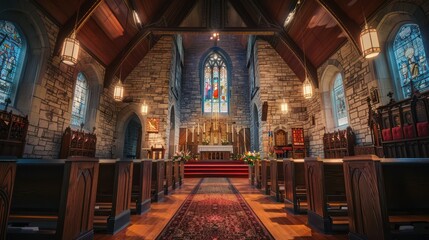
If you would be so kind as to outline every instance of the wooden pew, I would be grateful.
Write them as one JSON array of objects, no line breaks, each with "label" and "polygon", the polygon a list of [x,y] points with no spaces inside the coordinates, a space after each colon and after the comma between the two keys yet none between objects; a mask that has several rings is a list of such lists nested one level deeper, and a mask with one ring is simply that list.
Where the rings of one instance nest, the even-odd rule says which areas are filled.
[{"label": "wooden pew", "polygon": [[172,171],[173,175],[172,180],[173,178],[172,183],[172,189],[175,189],[179,187],[180,176],[179,175],[179,163],[180,165],[179,161],[173,161],[172,164],[173,169]]},{"label": "wooden pew", "polygon": [[164,197],[164,188],[165,162],[162,158],[157,160],[152,160],[152,185],[151,189],[152,197],[152,202],[154,202],[161,201]]},{"label": "wooden pew", "polygon": [[264,160],[261,160],[261,190],[264,194],[269,195],[270,193],[271,182],[270,177],[270,161],[266,159],[262,159]]},{"label": "wooden pew", "polygon": [[6,239],[7,226],[7,222],[9,214],[12,197],[14,183],[15,179],[16,169],[16,159],[0,159],[0,239]]},{"label": "wooden pew", "polygon": [[173,180],[174,182],[173,175],[173,161],[170,159],[166,159],[165,161],[165,165],[164,184],[164,194],[166,195],[173,190]]},{"label": "wooden pew", "polygon": [[304,159],[293,159],[289,158],[283,160],[283,167],[285,183],[285,196],[284,200],[286,209],[294,214],[303,214],[307,212],[307,197],[305,179],[304,163]]},{"label": "wooden pew", "polygon": [[345,192],[344,177],[342,162],[342,159],[331,159],[305,158],[304,163],[307,192],[307,196],[308,208],[307,212],[308,218],[308,224],[324,232],[343,231],[348,231],[347,204]]},{"label": "wooden pew", "polygon": [[94,217],[94,229],[98,231],[106,232],[110,234],[114,234],[125,227],[130,223],[130,209],[132,185],[133,163],[131,160],[108,159],[102,159],[100,163],[98,181],[97,194]]},{"label": "wooden pew", "polygon": [[285,188],[284,187],[284,177],[283,164],[283,160],[282,160],[272,159],[274,160],[270,160],[270,173],[271,185],[270,192],[271,196],[274,196],[277,202],[279,202],[283,201]]},{"label": "wooden pew", "polygon": [[260,159],[259,161],[255,161],[255,166],[254,164],[255,172],[255,182],[256,188],[261,189],[262,184],[261,180],[262,182],[262,173],[261,164],[262,166]]},{"label": "wooden pew", "polygon": [[141,214],[145,212],[150,209],[151,201],[151,191],[152,169],[152,160],[148,159],[143,160],[139,159],[133,161],[133,178],[132,185],[131,208],[131,214]]},{"label": "wooden pew", "polygon": [[346,190],[349,213],[350,239],[429,239],[429,158],[421,159],[412,158],[380,159],[373,155],[360,156],[346,157],[344,160],[344,173],[346,184]]},{"label": "wooden pew", "polygon": [[56,239],[60,240],[77,239],[92,239],[94,234],[93,230],[94,206],[96,198],[97,181],[99,170],[99,164],[97,159],[84,159],[70,158],[66,160],[50,159],[51,160],[32,159],[22,159],[18,160],[9,221],[8,234],[7,239],[26,239],[39,240]]},{"label": "wooden pew", "polygon": [[184,172],[185,164],[184,166],[185,162],[184,161],[180,161],[179,164],[179,186],[181,186],[184,182]]}]

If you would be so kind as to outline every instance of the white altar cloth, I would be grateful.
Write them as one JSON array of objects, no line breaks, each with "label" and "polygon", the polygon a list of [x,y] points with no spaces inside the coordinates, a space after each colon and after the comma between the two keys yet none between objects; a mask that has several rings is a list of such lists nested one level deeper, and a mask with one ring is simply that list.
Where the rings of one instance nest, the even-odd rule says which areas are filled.
[{"label": "white altar cloth", "polygon": [[203,152],[228,152],[232,153],[233,151],[233,146],[231,145],[198,145],[198,153]]}]

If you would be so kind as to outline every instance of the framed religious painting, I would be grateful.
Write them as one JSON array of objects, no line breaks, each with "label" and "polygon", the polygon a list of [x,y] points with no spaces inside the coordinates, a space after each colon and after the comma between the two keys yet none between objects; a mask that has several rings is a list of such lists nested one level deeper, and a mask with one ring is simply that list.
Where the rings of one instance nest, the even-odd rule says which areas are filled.
[{"label": "framed religious painting", "polygon": [[160,122],[159,118],[147,118],[147,122],[146,129],[147,133],[158,133],[159,131],[159,120]]}]

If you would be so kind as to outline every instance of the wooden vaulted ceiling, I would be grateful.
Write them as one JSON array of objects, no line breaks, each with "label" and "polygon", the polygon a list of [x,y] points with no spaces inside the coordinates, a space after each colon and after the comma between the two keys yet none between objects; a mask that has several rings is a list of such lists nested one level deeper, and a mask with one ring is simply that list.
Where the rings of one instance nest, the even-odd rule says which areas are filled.
[{"label": "wooden vaulted ceiling", "polygon": [[[358,43],[360,30],[364,24],[364,15],[369,18],[388,1],[384,0],[78,0],[74,1],[58,0],[33,0],[39,8],[61,27],[54,50],[57,55],[60,51],[63,39],[71,34],[75,26],[77,30],[77,37],[85,49],[102,64],[106,67],[105,86],[109,86],[114,76],[121,74],[124,79],[143,58],[161,35],[179,33],[184,35],[185,47],[187,39],[193,39],[187,34],[209,34],[213,29],[223,34],[242,34],[244,38],[249,34],[258,35],[269,41],[299,78],[303,80],[305,76],[305,66],[310,77],[317,86],[317,76],[316,69],[328,59],[347,39],[354,45],[356,51],[360,51]],[[142,22],[142,26],[137,26],[133,20],[131,9],[136,10]],[[284,27],[284,21],[294,8],[296,8],[295,16],[289,24]]]}]

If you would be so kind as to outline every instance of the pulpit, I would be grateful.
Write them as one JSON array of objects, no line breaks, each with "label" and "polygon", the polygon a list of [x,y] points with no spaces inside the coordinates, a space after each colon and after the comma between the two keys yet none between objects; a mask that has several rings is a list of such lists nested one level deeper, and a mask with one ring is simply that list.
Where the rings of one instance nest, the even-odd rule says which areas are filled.
[{"label": "pulpit", "polygon": [[198,152],[200,155],[200,159],[203,160],[230,160],[231,154],[233,151],[233,146],[231,145],[198,145]]}]

